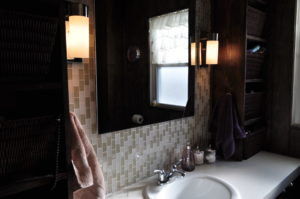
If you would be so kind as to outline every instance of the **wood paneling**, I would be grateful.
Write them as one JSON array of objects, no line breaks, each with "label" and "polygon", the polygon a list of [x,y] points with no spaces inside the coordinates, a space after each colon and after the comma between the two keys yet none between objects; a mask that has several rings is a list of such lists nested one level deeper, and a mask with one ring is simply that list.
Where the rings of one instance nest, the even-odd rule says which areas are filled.
[{"label": "wood paneling", "polygon": [[298,126],[294,126],[291,128],[291,132],[290,135],[291,133],[290,137],[291,135],[290,144],[290,155],[295,157],[300,158],[300,127],[299,125]]},{"label": "wood paneling", "polygon": [[214,27],[216,32],[220,33],[219,44],[220,42],[219,53],[219,66],[214,67],[213,74],[213,99],[214,103],[223,95],[227,92],[232,92],[236,99],[240,118],[244,118],[244,102],[245,80],[245,67],[241,67],[245,65],[246,32],[246,9],[247,3],[246,1],[226,0],[220,1],[215,1],[214,5],[215,7],[215,23]]},{"label": "wood paneling", "polygon": [[291,123],[292,96],[294,49],[294,33],[296,0],[287,1],[275,0],[270,3],[269,13],[270,23],[268,34],[269,34],[269,52],[268,63],[269,63],[267,72],[268,74],[268,90],[270,91],[268,94],[268,123],[269,125],[267,145],[268,149],[274,152],[289,155],[289,145],[291,137],[290,131]]}]

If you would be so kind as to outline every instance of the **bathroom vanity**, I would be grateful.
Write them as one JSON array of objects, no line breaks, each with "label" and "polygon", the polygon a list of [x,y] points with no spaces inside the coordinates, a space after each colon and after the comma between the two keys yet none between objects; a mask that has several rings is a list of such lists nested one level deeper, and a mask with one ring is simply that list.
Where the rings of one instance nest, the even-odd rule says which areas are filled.
[{"label": "bathroom vanity", "polygon": [[[209,177],[218,179],[233,189],[236,193],[234,197],[236,198],[249,199],[254,199],[266,198],[270,199],[275,198],[289,186],[300,174],[300,160],[298,159],[262,151],[249,159],[240,162],[232,161],[218,161],[214,164],[208,164],[196,167],[194,171],[186,174],[186,177],[174,180],[175,182],[187,178],[200,177],[205,178]],[[157,186],[157,176],[153,176],[142,181],[122,189],[121,191],[108,195],[108,199],[124,198],[137,199],[148,198],[149,193],[146,192],[155,186],[161,191],[173,183],[172,181],[169,185]],[[194,195],[198,194],[200,199],[201,192],[195,192]],[[157,196],[151,193],[150,195]],[[183,183],[178,183],[179,185]]]}]

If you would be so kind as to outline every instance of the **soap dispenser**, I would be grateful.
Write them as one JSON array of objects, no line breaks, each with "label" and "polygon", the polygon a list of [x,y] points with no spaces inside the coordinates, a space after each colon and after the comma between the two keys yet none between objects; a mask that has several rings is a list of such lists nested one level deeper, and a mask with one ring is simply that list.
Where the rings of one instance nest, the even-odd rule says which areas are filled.
[{"label": "soap dispenser", "polygon": [[193,171],[195,168],[195,162],[194,155],[191,149],[190,143],[188,142],[186,147],[184,151],[183,152],[182,157],[181,168],[186,171]]}]

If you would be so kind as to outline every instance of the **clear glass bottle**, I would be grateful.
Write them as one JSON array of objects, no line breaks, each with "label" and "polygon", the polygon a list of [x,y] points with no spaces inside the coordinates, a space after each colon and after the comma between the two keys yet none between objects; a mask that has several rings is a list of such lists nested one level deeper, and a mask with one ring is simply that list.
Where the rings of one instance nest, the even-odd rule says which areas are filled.
[{"label": "clear glass bottle", "polygon": [[183,151],[182,158],[181,166],[183,170],[188,171],[193,171],[195,168],[195,162],[194,155],[191,149],[190,143],[187,143],[186,149]]}]

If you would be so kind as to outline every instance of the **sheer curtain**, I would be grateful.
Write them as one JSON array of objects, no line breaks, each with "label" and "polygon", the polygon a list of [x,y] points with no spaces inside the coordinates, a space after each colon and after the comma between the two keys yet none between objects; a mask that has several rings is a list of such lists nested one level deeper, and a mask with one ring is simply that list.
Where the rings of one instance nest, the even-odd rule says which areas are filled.
[{"label": "sheer curtain", "polygon": [[150,18],[149,23],[150,27],[149,38],[151,53],[151,58],[152,64],[169,64],[188,63],[188,9],[156,17]]},{"label": "sheer curtain", "polygon": [[151,18],[149,21],[149,36],[151,67],[152,72],[151,76],[156,76],[150,80],[155,82],[151,82],[151,85],[155,85],[155,94],[156,98],[151,100],[159,104],[164,104],[183,107],[186,105],[188,97],[188,38],[189,32],[188,13],[188,9],[187,9]]}]

